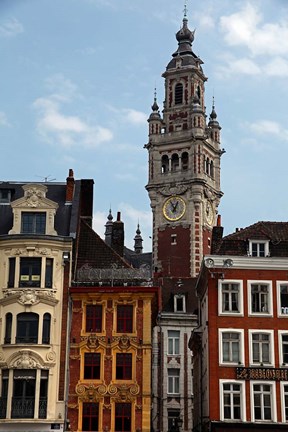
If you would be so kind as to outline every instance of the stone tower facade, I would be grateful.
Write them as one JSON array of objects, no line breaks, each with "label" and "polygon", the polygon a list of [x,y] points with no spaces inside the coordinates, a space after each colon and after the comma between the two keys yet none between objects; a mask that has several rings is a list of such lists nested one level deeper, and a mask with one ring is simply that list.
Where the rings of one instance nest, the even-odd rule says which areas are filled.
[{"label": "stone tower facade", "polygon": [[161,272],[164,277],[187,278],[195,277],[198,273],[203,255],[209,253],[212,229],[216,221],[217,210],[222,194],[220,187],[220,159],[223,152],[220,146],[220,126],[217,120],[214,104],[208,122],[205,105],[205,83],[207,79],[202,69],[203,62],[192,50],[194,31],[189,30],[187,17],[185,12],[182,28],[176,33],[178,48],[169,62],[163,75],[165,82],[165,97],[162,117],[155,96],[149,120],[149,141],[146,147],[149,154],[149,179],[146,188],[148,192],[153,213],[153,264],[155,272]]}]

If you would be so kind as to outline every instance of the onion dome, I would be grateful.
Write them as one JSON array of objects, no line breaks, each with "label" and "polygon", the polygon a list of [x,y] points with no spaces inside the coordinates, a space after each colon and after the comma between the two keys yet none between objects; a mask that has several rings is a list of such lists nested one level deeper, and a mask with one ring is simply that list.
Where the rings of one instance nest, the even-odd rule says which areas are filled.
[{"label": "onion dome", "polygon": [[152,112],[149,117],[149,120],[158,120],[160,119],[159,108],[157,101],[156,94],[156,89],[155,87],[154,94],[154,101],[151,107],[152,111]]},{"label": "onion dome", "polygon": [[219,122],[217,120],[217,113],[216,113],[214,101],[214,97],[213,96],[213,101],[211,114],[210,114],[208,126],[215,126],[219,127]]},{"label": "onion dome", "polygon": [[188,27],[188,20],[185,16],[183,20],[183,25],[181,29],[176,33],[176,38],[179,44],[183,42],[186,42],[190,44],[191,45],[194,40],[194,35],[195,31],[192,32]]}]

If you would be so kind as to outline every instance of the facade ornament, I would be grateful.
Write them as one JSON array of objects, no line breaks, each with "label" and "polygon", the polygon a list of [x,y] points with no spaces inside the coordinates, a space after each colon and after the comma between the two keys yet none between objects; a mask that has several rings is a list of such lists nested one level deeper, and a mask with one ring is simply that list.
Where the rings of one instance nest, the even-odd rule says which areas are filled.
[{"label": "facade ornament", "polygon": [[110,384],[108,387],[108,392],[111,397],[116,401],[121,402],[132,402],[139,393],[140,389],[138,384],[134,383],[135,384],[119,384],[121,385],[115,384]]},{"label": "facade ornament", "polygon": [[18,299],[18,303],[28,305],[35,305],[39,303],[40,301],[38,297],[34,291],[30,289],[23,291]]},{"label": "facade ornament", "polygon": [[49,362],[54,362],[52,363],[56,362],[56,353],[53,351],[49,351],[46,355],[46,360]]},{"label": "facade ornament", "polygon": [[176,184],[172,186],[166,186],[159,189],[159,192],[164,196],[178,195],[182,195],[188,190],[188,186],[184,185],[176,185]]},{"label": "facade ornament", "polygon": [[104,384],[97,385],[91,384],[86,384],[81,383],[77,384],[75,389],[76,393],[81,400],[84,401],[98,400],[104,396],[107,392],[107,386]]},{"label": "facade ornament", "polygon": [[24,369],[30,369],[41,368],[41,365],[35,359],[31,357],[31,353],[28,351],[23,351],[20,356],[21,357],[18,356],[10,365],[11,368]]}]

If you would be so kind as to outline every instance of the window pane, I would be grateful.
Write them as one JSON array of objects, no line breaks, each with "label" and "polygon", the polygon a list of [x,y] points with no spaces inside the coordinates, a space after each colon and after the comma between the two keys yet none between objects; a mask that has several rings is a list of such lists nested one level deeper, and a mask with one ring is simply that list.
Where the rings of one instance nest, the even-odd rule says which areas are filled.
[{"label": "window pane", "polygon": [[98,431],[99,415],[99,405],[96,403],[83,403],[82,422],[82,430],[86,432],[94,431]]},{"label": "window pane", "polygon": [[133,331],[133,306],[131,305],[118,305],[117,308],[117,332],[130,333]]},{"label": "window pane", "polygon": [[124,379],[128,380],[132,379],[132,354],[127,354],[117,353],[116,356],[116,379]]},{"label": "window pane", "polygon": [[86,332],[93,332],[97,333],[97,332],[101,333],[102,331],[102,305],[87,305],[86,308]]},{"label": "window pane", "polygon": [[41,258],[21,258],[20,261],[20,277],[19,286],[22,287],[40,287],[41,277]]},{"label": "window pane", "polygon": [[15,285],[15,258],[13,257],[11,258],[9,258],[9,269],[8,284],[8,288],[14,287]]},{"label": "window pane", "polygon": [[46,213],[44,212],[38,212],[40,213],[32,212],[22,212],[21,227],[21,233],[26,234],[45,234],[46,230]]},{"label": "window pane", "polygon": [[53,266],[53,259],[47,258],[46,259],[46,264],[45,281],[45,287],[48,288],[52,288],[52,284]]},{"label": "window pane", "polygon": [[33,313],[21,313],[17,315],[17,324],[16,343],[38,343],[38,324],[39,318],[37,314]]},{"label": "window pane", "polygon": [[100,353],[85,353],[84,358],[84,379],[100,379],[100,365],[101,357]]},{"label": "window pane", "polygon": [[131,430],[131,404],[123,403],[116,403],[115,406],[115,432],[130,432]]}]

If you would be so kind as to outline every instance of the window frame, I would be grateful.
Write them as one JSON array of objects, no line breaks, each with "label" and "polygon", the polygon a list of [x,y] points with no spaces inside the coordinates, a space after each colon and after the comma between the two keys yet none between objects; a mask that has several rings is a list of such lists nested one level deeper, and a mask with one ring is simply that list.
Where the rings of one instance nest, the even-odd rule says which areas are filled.
[{"label": "window frame", "polygon": [[[90,402],[84,401],[82,404],[82,411],[81,424],[82,428],[80,429],[87,431],[99,431],[99,424],[100,416],[99,403],[97,402]],[[91,429],[92,425],[91,423],[96,417],[97,419],[97,429]],[[86,428],[87,424],[84,424],[84,419],[89,419],[89,429]],[[89,408],[89,413],[85,413],[85,408]],[[95,411],[95,406],[97,406],[97,408]],[[90,415],[94,413],[97,413],[94,415]]]},{"label": "window frame", "polygon": [[[133,378],[133,354],[129,352],[117,352],[115,355],[115,378],[118,382],[118,380],[123,381],[131,381]],[[121,371],[120,375],[123,375],[120,378],[118,373],[120,369]]]},{"label": "window frame", "polygon": [[[123,402],[125,403],[120,402],[116,402],[114,406],[114,428],[115,432],[130,432],[132,429],[132,405],[131,403]],[[128,423],[130,423],[131,424],[124,425],[125,421],[125,417],[127,420],[127,411],[125,414],[125,408],[127,409],[128,407],[129,406],[129,417]],[[121,419],[121,429],[118,428],[117,423],[118,423],[117,419]],[[116,409],[122,406],[122,411],[121,415],[119,415],[119,411]]]},{"label": "window frame", "polygon": [[177,82],[174,87],[174,105],[183,105],[184,97],[184,86],[182,82]]},{"label": "window frame", "polygon": [[[19,266],[19,288],[41,288],[42,266],[42,257],[20,257]],[[29,275],[23,274],[25,264],[29,271]],[[34,275],[35,269],[37,271]],[[34,276],[34,281],[32,280]]]},{"label": "window frame", "polygon": [[[229,422],[233,422],[246,421],[246,388],[245,381],[241,380],[225,379],[220,379],[219,382],[220,407],[220,420],[222,421]],[[224,400],[224,386],[225,384],[236,385],[240,385],[240,419],[229,419],[224,417],[224,405],[225,407]]]},{"label": "window frame", "polygon": [[[284,363],[283,353],[284,355],[283,348],[283,336],[287,336],[288,339],[288,328],[287,330],[278,330],[278,336],[279,354],[279,366],[282,367],[287,367],[288,363],[288,340],[287,341],[286,346],[287,344],[287,361],[285,362]],[[287,383],[288,385],[288,382]]]},{"label": "window frame", "polygon": [[[274,336],[274,332],[273,330],[265,329],[249,329],[248,331],[249,343],[249,362],[250,366],[258,366],[258,367],[262,365],[269,367],[267,366],[275,367],[275,355]],[[257,362],[253,360],[253,335],[255,334],[266,334],[270,336],[270,338],[268,342],[269,349],[270,363],[261,361]]]},{"label": "window frame", "polygon": [[[287,313],[282,313],[281,298],[281,287],[286,285],[288,290],[288,281],[276,281],[277,297],[277,305],[278,317],[283,318],[288,318],[288,304],[287,305],[285,308],[287,311]],[[287,292],[287,296],[288,298],[288,294]],[[286,302],[288,303],[288,301]]]},{"label": "window frame", "polygon": [[[21,226],[20,233],[23,234],[30,234],[45,235],[47,231],[47,212],[45,211],[27,211],[21,211]],[[26,226],[30,226],[31,225],[32,227],[32,231],[24,227]],[[26,219],[27,217],[27,220],[23,220]]]},{"label": "window frame", "polygon": [[[94,304],[88,302],[85,306],[85,315],[84,320],[85,318],[85,323],[84,327],[85,329],[85,333],[103,333],[103,316],[104,316],[103,312],[104,308],[102,303],[98,303]],[[91,314],[90,318],[88,315],[88,311],[89,307],[92,311],[92,308],[95,309],[95,314]],[[95,327],[90,327],[90,329],[89,330],[88,322],[89,318],[93,323],[94,326],[95,324]],[[101,312],[100,316],[98,316],[97,310],[101,310]],[[97,327],[98,324],[100,324],[100,327]]]},{"label": "window frame", "polygon": [[[16,329],[15,344],[38,344],[39,342],[39,314],[32,312],[22,312],[16,315]],[[26,323],[25,330],[25,336],[19,336],[19,332],[20,328],[23,329],[24,323]],[[31,334],[31,328],[34,329],[32,328],[37,325],[37,332],[36,330],[34,335],[32,331],[32,337]],[[23,319],[20,322],[20,318],[25,318]],[[28,319],[29,317],[30,315],[30,320]],[[33,320],[31,319],[34,318]]]},{"label": "window frame", "polygon": [[[247,287],[248,309],[248,316],[268,316],[272,317],[273,315],[273,304],[272,285],[272,281],[270,280],[248,280],[247,283]],[[254,285],[267,285],[268,289],[267,297],[267,301],[268,311],[264,311],[256,312],[252,310],[253,305],[252,298],[252,286]]]},{"label": "window frame", "polygon": [[[254,258],[264,258],[269,256],[269,241],[267,240],[260,240],[253,239],[249,240],[249,256],[253,257]],[[260,251],[259,249],[260,245],[264,245],[264,255],[260,255]],[[253,245],[255,245],[257,246],[257,250],[256,255],[254,254],[253,256]]]},{"label": "window frame", "polygon": [[[170,356],[179,356],[180,354],[180,338],[181,334],[180,330],[167,329],[167,355]],[[177,335],[171,336],[171,333],[169,337],[169,332],[177,332],[178,336],[179,337],[175,336]],[[172,341],[172,352],[170,352],[170,341]],[[177,347],[177,340],[178,342],[178,349],[176,349]]]},{"label": "window frame", "polygon": [[[172,395],[179,395],[180,393],[180,369],[176,368],[172,368],[168,367],[167,372],[167,394]],[[175,375],[171,374],[172,375],[168,374],[173,371],[174,374],[175,371]],[[170,387],[172,387],[172,390],[174,391],[170,391]],[[176,391],[177,389],[177,385],[178,387],[178,391]],[[173,385],[170,386],[170,383],[171,384]]]},{"label": "window frame", "polygon": [[[174,294],[174,313],[186,313],[186,298],[185,294],[178,293],[180,294]],[[182,300],[182,310],[178,309],[178,300]]]},{"label": "window frame", "polygon": [[[235,365],[239,366],[240,365],[244,365],[245,354],[244,351],[244,329],[228,328],[222,328],[218,329],[219,351],[219,365],[231,366],[235,367]],[[223,334],[227,334],[225,333],[234,333],[239,334],[239,360],[237,361],[228,361],[223,359],[224,352],[223,347]]]},{"label": "window frame", "polygon": [[[117,304],[116,319],[116,333],[125,334],[131,334],[135,332],[135,321],[134,317],[135,309],[134,304]],[[123,311],[126,309],[126,311],[130,310],[130,312],[123,315],[120,318],[119,313],[122,307]],[[120,322],[122,327],[123,324],[123,328],[120,328]]]},{"label": "window frame", "polygon": [[[226,315],[244,316],[243,295],[243,280],[239,279],[224,279],[222,280],[218,280],[218,312],[219,316]],[[223,308],[223,285],[225,285],[226,284],[230,285],[234,284],[238,284],[239,288],[238,295],[239,311],[224,311]],[[229,302],[230,304],[230,299]]]},{"label": "window frame", "polygon": [[[276,396],[275,385],[276,383],[272,381],[268,381],[254,380],[250,382],[250,392],[251,398],[250,396],[251,412],[251,421],[256,423],[260,422],[267,423],[276,422],[277,420],[276,403]],[[254,385],[259,385],[261,386],[266,385],[270,386],[271,392],[270,390],[271,406],[271,419],[255,419],[254,402]],[[264,394],[262,389],[261,394],[261,398]],[[262,406],[261,404],[261,409],[263,409]]]},{"label": "window frame", "polygon": [[[102,356],[100,352],[85,352],[83,356],[83,380],[100,380],[101,378],[102,364],[101,365],[102,360]],[[96,358],[89,363],[87,359],[89,355],[91,357],[92,357],[93,360],[93,356]],[[89,366],[90,375],[92,376],[88,377],[86,375],[86,368],[87,370]],[[97,372],[98,370],[98,373],[94,373]],[[97,359],[97,361],[94,360]]]},{"label": "window frame", "polygon": [[[283,382],[280,382],[280,389],[281,407],[281,414],[282,422],[284,423],[288,423],[288,384],[287,380],[286,382],[281,381]],[[287,387],[287,393],[286,391],[287,397],[287,408],[285,405],[285,387]],[[286,413],[286,408],[287,410],[287,416]]]}]

